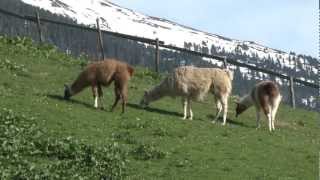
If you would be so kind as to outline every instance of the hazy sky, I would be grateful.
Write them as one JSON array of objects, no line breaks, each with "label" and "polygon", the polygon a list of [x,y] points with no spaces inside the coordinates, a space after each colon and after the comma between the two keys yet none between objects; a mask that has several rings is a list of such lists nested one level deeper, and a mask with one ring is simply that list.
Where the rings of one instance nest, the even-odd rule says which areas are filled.
[{"label": "hazy sky", "polygon": [[318,39],[319,41],[318,26],[319,19],[318,10],[318,0],[197,0],[163,0],[159,1],[155,0],[110,0],[113,2],[124,7],[149,15],[164,18],[211,33],[241,40],[250,40],[274,48],[286,51],[286,52],[293,51],[297,53],[310,55],[314,57],[318,57]]}]

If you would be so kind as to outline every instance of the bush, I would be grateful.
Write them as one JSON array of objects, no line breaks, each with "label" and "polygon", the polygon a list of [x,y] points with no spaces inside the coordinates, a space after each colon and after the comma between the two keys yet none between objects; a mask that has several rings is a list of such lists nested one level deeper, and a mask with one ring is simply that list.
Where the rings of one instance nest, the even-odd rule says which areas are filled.
[{"label": "bush", "polygon": [[3,69],[8,70],[15,75],[22,75],[28,72],[28,71],[24,65],[20,64],[18,64],[8,59],[3,59],[5,60],[0,60],[0,68]]},{"label": "bush", "polygon": [[[82,143],[71,137],[61,139],[53,138],[46,138],[43,132],[38,129],[36,125],[32,123],[35,118],[29,118],[23,115],[15,114],[12,110],[4,109],[0,112],[0,179],[75,179],[118,179],[125,176],[126,165],[128,161],[126,158],[127,154],[118,143],[112,142],[108,145],[100,147],[96,147]],[[43,162],[38,165],[36,159],[41,158]]]},{"label": "bush", "polygon": [[164,152],[158,149],[152,144],[153,145],[145,144],[140,144],[134,150],[133,149],[131,153],[135,159],[142,160],[157,159],[161,159],[165,158],[168,154],[168,152]]},{"label": "bush", "polygon": [[147,79],[145,78],[155,80],[159,80],[163,77],[160,74],[155,72],[148,69],[142,68],[144,69],[140,68],[137,68],[137,70],[134,76],[140,79],[145,79],[143,80]]}]

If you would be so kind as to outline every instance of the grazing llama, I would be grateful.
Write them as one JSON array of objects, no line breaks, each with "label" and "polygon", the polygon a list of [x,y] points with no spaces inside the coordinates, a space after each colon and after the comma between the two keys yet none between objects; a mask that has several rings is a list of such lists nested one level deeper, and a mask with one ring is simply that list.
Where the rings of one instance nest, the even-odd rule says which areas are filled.
[{"label": "grazing llama", "polygon": [[271,81],[264,81],[257,83],[253,88],[250,93],[239,99],[236,103],[237,103],[236,112],[236,117],[239,115],[251,106],[254,105],[256,109],[256,118],[257,128],[261,127],[260,126],[260,112],[263,111],[266,116],[267,116],[269,125],[269,131],[275,130],[274,124],[277,111],[279,105],[281,101],[282,97],[280,93],[279,88],[276,83],[275,83]]},{"label": "grazing llama", "polygon": [[71,97],[82,91],[85,87],[91,86],[94,99],[94,107],[98,109],[98,101],[100,101],[101,108],[103,108],[102,102],[101,102],[103,94],[102,90],[102,86],[108,87],[114,80],[115,101],[111,109],[112,112],[121,98],[122,100],[122,113],[126,112],[125,111],[125,106],[127,102],[128,82],[133,75],[134,69],[126,63],[121,62],[114,59],[105,59],[107,60],[95,62],[87,66],[80,74],[70,87],[67,85],[65,85],[64,97],[67,101]]},{"label": "grazing llama", "polygon": [[183,66],[176,69],[159,84],[149,91],[146,91],[140,103],[141,106],[148,106],[150,102],[155,101],[165,96],[176,97],[182,97],[182,101],[184,112],[183,120],[187,118],[192,120],[193,114],[191,107],[191,100],[202,101],[206,94],[210,92],[214,94],[218,111],[216,119],[212,122],[215,122],[223,108],[223,126],[226,122],[227,111],[228,105],[228,98],[231,92],[232,86],[231,82],[233,78],[233,73],[228,70],[224,70],[216,68],[198,68],[191,66]]}]

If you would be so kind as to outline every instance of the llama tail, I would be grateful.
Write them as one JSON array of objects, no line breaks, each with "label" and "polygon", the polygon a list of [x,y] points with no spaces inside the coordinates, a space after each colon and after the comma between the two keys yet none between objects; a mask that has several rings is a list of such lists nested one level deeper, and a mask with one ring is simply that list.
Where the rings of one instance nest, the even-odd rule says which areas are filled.
[{"label": "llama tail", "polygon": [[134,73],[134,68],[128,65],[127,68],[128,71],[130,75],[130,77],[132,77]]}]

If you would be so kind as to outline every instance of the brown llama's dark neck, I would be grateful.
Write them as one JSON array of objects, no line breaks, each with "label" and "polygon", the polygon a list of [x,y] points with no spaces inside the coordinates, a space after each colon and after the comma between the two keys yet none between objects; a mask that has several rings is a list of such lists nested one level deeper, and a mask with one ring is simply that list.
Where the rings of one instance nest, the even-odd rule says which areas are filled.
[{"label": "brown llama's dark neck", "polygon": [[85,80],[81,80],[83,79],[79,78],[71,85],[70,90],[70,95],[73,96],[80,92],[85,88],[89,86],[89,83]]}]

